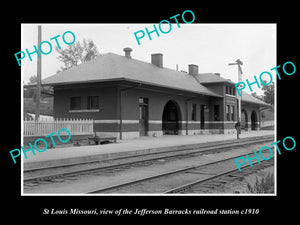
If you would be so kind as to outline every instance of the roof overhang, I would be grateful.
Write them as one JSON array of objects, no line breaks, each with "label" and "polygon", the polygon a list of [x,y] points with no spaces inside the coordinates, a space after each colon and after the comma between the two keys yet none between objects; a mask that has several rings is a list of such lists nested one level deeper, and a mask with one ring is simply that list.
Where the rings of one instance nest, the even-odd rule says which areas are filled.
[{"label": "roof overhang", "polygon": [[250,101],[244,100],[242,98],[242,104],[243,106],[252,105],[258,105],[260,109],[272,108],[273,106],[269,104],[265,103],[258,103]]},{"label": "roof overhang", "polygon": [[[182,88],[176,88],[161,84],[154,83],[136,80],[132,79],[124,78],[113,78],[115,79],[111,79],[91,80],[74,82],[70,82],[50,83],[41,83],[42,87],[46,87],[48,86],[52,87],[56,87],[72,85],[83,85],[87,84],[96,83],[101,84],[99,83],[118,82],[125,82],[135,84],[145,85],[149,88],[151,87],[155,88],[164,89],[170,89],[172,90],[186,93],[186,95],[190,96],[191,94],[196,95],[203,95],[213,97],[223,98],[223,96],[222,96],[211,91],[210,90],[211,93],[202,92],[200,91],[198,92]],[[29,85],[24,85],[25,88],[35,87],[37,85],[35,84],[27,84]]]}]

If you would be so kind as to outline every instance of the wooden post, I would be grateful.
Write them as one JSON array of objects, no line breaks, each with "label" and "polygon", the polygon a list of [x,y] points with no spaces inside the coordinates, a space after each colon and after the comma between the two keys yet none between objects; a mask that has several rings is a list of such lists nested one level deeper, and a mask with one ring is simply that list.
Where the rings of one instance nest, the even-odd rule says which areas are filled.
[{"label": "wooden post", "polygon": [[[37,75],[36,98],[36,111],[35,120],[38,121],[40,114],[40,101],[41,85],[41,54],[39,54],[40,56],[38,56],[37,61]],[[41,26],[38,26],[38,48],[39,48],[41,41]]]}]

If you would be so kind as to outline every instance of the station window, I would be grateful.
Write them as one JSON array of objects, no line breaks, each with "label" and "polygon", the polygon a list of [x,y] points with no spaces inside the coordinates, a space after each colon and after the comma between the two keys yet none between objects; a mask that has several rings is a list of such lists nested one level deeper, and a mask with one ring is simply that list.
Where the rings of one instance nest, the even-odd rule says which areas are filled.
[{"label": "station window", "polygon": [[196,104],[192,104],[192,106],[191,117],[192,121],[196,121],[196,111],[197,105]]},{"label": "station window", "polygon": [[227,86],[225,86],[226,91],[224,92],[227,94],[229,94],[229,87]]},{"label": "station window", "polygon": [[220,119],[220,106],[218,105],[214,105],[214,121],[219,121]]},{"label": "station window", "polygon": [[231,86],[225,86],[225,92],[226,94],[235,96],[236,95],[235,92],[235,88]]},{"label": "station window", "polygon": [[81,97],[71,97],[70,100],[70,110],[77,110],[81,109]]},{"label": "station window", "polygon": [[234,106],[231,106],[231,120],[234,121]]},{"label": "station window", "polygon": [[87,109],[99,109],[99,96],[88,96]]},{"label": "station window", "polygon": [[148,98],[144,98],[140,97],[139,100],[139,104],[142,105],[148,105]]},{"label": "station window", "polygon": [[226,115],[227,121],[230,121],[230,105],[227,105],[226,108]]}]

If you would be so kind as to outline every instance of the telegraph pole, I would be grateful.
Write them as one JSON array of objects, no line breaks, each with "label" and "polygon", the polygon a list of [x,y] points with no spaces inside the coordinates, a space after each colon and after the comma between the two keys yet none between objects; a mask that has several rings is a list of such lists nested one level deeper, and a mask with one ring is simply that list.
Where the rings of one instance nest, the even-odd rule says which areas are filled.
[{"label": "telegraph pole", "polygon": [[[242,92],[241,95],[238,95],[238,120],[237,120],[239,128],[237,130],[237,139],[239,139],[239,135],[241,122],[241,106]],[[242,72],[241,65],[243,65],[243,63],[239,58],[238,60],[237,58],[236,63],[230,63],[228,64],[229,66],[234,65],[238,65],[238,81],[239,83],[242,82]]]},{"label": "telegraph pole", "polygon": [[[38,56],[37,61],[37,76],[36,93],[36,107],[35,120],[38,121],[40,114],[40,102],[41,86],[41,54],[39,54],[40,56]],[[41,40],[41,27],[39,24],[38,29],[38,47],[40,46]]]}]

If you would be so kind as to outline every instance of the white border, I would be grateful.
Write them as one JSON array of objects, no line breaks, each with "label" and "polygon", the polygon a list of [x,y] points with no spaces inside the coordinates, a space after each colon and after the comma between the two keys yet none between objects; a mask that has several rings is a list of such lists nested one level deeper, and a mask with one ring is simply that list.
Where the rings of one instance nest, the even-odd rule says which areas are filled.
[{"label": "white border", "polygon": [[[274,167],[274,183],[275,181],[274,189],[274,193],[270,194],[232,194],[227,193],[217,194],[218,193],[210,194],[72,194],[65,193],[61,194],[54,193],[42,194],[31,194],[23,192],[24,188],[23,183],[23,157],[21,157],[21,196],[167,196],[171,197],[178,196],[238,196],[277,196],[277,151],[274,151],[274,158],[275,162]],[[22,65],[21,68],[21,143],[22,145],[24,140],[23,133],[23,90],[23,81],[24,75]],[[275,116],[274,120],[275,122],[274,133],[275,137],[273,138],[277,141],[277,87],[277,77],[276,75],[275,84],[275,105],[274,103]],[[128,24],[92,24],[84,23],[80,24],[72,23],[68,24],[75,25],[82,26],[86,25],[90,26],[109,25],[107,26],[121,25],[125,26]],[[22,40],[23,32],[23,26],[28,24],[33,25],[41,25],[37,23],[25,23],[21,25],[21,49],[23,49],[23,38]],[[193,26],[200,25],[223,25],[225,26],[229,24],[241,24],[237,23],[217,24],[219,23],[200,24],[194,23]],[[271,24],[276,25],[276,65],[278,64],[277,59],[277,34],[278,30],[277,27],[277,23],[267,23],[267,24]],[[66,24],[40,23],[44,24],[56,26],[65,26]],[[130,123],[134,123],[137,121],[125,121]],[[253,23],[241,23],[244,24],[255,24]],[[211,124],[216,121],[210,121]],[[184,26],[187,24],[182,24],[180,25]],[[231,123],[235,121],[227,121]],[[262,26],[266,23],[261,23]],[[132,25],[139,25],[134,23]],[[144,27],[147,24],[143,24]],[[153,123],[159,123],[158,121]],[[182,121],[183,123],[186,121]],[[226,123],[226,121],[223,122]]]}]

